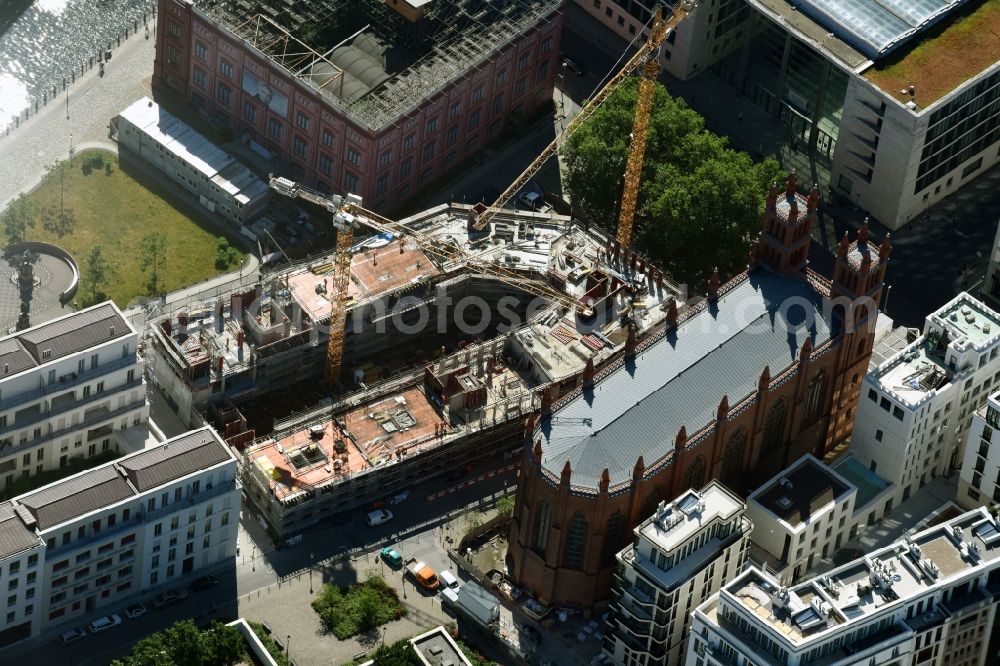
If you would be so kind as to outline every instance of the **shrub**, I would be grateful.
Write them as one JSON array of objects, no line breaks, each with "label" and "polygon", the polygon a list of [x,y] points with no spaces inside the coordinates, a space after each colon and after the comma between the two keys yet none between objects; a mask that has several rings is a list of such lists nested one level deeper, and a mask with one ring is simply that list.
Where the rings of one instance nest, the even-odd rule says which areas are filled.
[{"label": "shrub", "polygon": [[97,152],[92,156],[93,168],[100,170],[104,168],[104,157],[101,152]]},{"label": "shrub", "polygon": [[111,176],[112,175],[114,170],[113,166],[111,162],[107,162],[105,165],[105,172],[107,176]]},{"label": "shrub", "polygon": [[82,171],[85,176],[90,175],[93,169],[92,162],[90,158],[85,158],[82,162]]},{"label": "shrub", "polygon": [[381,577],[373,577],[362,583],[344,589],[332,584],[325,584],[322,591],[312,603],[313,608],[331,633],[342,640],[371,630],[407,614],[407,609],[400,604],[398,594]]}]

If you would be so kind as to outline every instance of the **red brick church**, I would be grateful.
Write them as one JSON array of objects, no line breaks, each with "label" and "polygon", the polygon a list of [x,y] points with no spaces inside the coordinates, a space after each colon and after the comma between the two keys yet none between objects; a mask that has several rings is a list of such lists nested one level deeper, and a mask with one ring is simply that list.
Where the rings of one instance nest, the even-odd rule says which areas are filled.
[{"label": "red brick church", "polygon": [[797,194],[794,174],[782,193],[775,186],[768,194],[762,229],[746,270],[721,286],[713,275],[704,301],[680,310],[671,303],[664,326],[583,378],[582,387],[561,402],[557,411],[531,420],[509,536],[508,565],[513,578],[536,594],[542,602],[589,609],[609,599],[616,552],[630,540],[632,527],[653,513],[658,503],[715,479],[742,493],[807,452],[821,457],[851,432],[861,381],[868,367],[883,282],[891,250],[888,236],[878,246],[869,241],[867,224],[852,243],[846,235],[839,244],[832,282],[808,267],[807,257],[819,196],[815,187],[807,198]]}]

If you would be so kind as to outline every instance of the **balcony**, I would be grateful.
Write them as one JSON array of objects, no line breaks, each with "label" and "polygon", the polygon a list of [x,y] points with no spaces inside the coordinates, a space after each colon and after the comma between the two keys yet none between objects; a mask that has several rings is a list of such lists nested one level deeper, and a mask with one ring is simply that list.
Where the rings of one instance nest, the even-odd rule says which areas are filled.
[{"label": "balcony", "polygon": [[[0,412],[26,405],[35,400],[40,399],[48,395],[60,393],[86,382],[120,369],[132,366],[136,366],[140,370],[137,374],[141,375],[140,360],[138,355],[128,355],[130,356],[98,365],[81,373],[73,372],[65,374],[52,383],[43,386],[37,389],[17,394],[0,401]],[[39,379],[44,382],[44,377]],[[22,424],[16,424],[19,428]]]},{"label": "balcony", "polygon": [[206,501],[230,492],[237,488],[235,479],[216,483],[210,488],[204,488],[199,492],[170,503],[155,510],[142,512],[144,521],[148,523]]},{"label": "balcony", "polygon": [[[93,425],[128,413],[134,410],[142,408],[146,405],[145,395],[140,399],[129,403],[120,408],[112,409],[101,409],[91,416],[79,422],[57,430],[53,429],[41,437],[22,441],[13,446],[5,455],[16,452],[23,448],[32,448],[56,438],[71,433],[86,429]],[[103,392],[76,402],[72,408],[77,408],[83,404],[112,398],[115,394],[111,392]],[[141,385],[142,380],[137,380],[122,387],[123,390]],[[44,416],[49,419],[54,413],[50,412]]]},{"label": "balcony", "polygon": [[112,397],[121,392],[142,386],[143,382],[140,378],[100,392],[93,392],[88,396],[65,401],[61,401],[59,405],[51,404],[50,409],[33,414],[26,418],[19,419],[12,425],[11,429],[27,428],[36,423],[47,421],[88,404]]}]

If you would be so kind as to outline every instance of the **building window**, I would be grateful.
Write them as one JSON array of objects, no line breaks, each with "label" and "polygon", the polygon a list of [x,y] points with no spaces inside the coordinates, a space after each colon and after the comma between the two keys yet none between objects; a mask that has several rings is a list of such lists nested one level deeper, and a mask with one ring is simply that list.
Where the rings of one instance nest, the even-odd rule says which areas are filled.
[{"label": "building window", "polygon": [[222,59],[219,66],[220,72],[223,76],[232,79],[233,73],[233,69],[232,64],[227,61]]},{"label": "building window", "polygon": [[619,549],[624,537],[624,517],[622,512],[619,508],[611,514],[608,519],[605,531],[604,543],[602,550],[602,563],[608,563],[613,561],[616,553]]},{"label": "building window", "polygon": [[730,485],[735,485],[742,471],[742,463],[746,440],[746,429],[741,427],[728,438],[723,454],[722,466],[720,476],[720,480],[723,484]]},{"label": "building window", "polygon": [[347,150],[347,160],[351,163],[357,166],[361,166],[361,156],[359,152],[349,147]]},{"label": "building window", "polygon": [[348,193],[356,193],[359,188],[359,181],[358,177],[354,174],[350,172],[345,172],[344,179],[345,187]]},{"label": "building window", "polygon": [[587,532],[587,521],[584,512],[575,512],[570,521],[564,551],[564,565],[571,568],[581,568],[584,560]]},{"label": "building window", "polygon": [[470,130],[475,128],[479,125],[481,118],[481,109],[477,109],[471,113],[468,118],[468,127]]},{"label": "building window", "polygon": [[293,153],[299,157],[306,158],[309,144],[296,134],[293,139]]},{"label": "building window", "polygon": [[705,465],[703,456],[698,456],[688,468],[685,474],[684,483],[684,488],[701,488],[704,482]]},{"label": "building window", "polygon": [[825,397],[825,370],[818,373],[810,383],[807,391],[805,407],[805,417],[806,421],[813,420],[819,416]]},{"label": "building window", "polygon": [[223,105],[227,107],[229,106],[231,97],[231,91],[229,87],[222,83],[219,83],[217,89],[217,100]]},{"label": "building window", "polygon": [[329,131],[324,129],[322,133],[322,143],[326,146],[330,147],[334,146],[335,138],[333,134]]},{"label": "building window", "polygon": [[495,97],[493,101],[492,108],[493,113],[497,113],[502,110],[503,106],[503,97],[501,93]]},{"label": "building window", "polygon": [[429,160],[433,158],[435,153],[435,142],[430,140],[425,146],[423,150],[423,160]]},{"label": "building window", "polygon": [[392,150],[386,150],[380,154],[379,158],[378,163],[380,167],[384,167],[388,165],[392,160]]},{"label": "building window", "polygon": [[413,158],[409,157],[402,161],[399,168],[399,179],[402,180],[408,177],[412,172]]},{"label": "building window", "polygon": [[248,101],[244,101],[244,111],[243,115],[246,120],[252,123],[256,121],[256,109],[254,105]]},{"label": "building window", "polygon": [[435,132],[438,126],[438,118],[434,117],[427,122],[426,129],[426,133],[429,134]]},{"label": "building window", "polygon": [[[551,50],[552,42],[552,37],[547,37],[541,41],[540,46],[540,52],[544,54]],[[598,6],[599,9],[599,3]]]},{"label": "building window", "polygon": [[503,70],[498,73],[496,77],[496,81],[497,85],[503,84],[507,79],[507,70]]},{"label": "building window", "polygon": [[456,124],[448,129],[446,136],[446,145],[451,146],[457,141],[459,128]]},{"label": "building window", "polygon": [[538,551],[543,554],[546,549],[549,534],[550,518],[550,510],[549,503],[543,499],[536,510],[534,530],[534,548]]},{"label": "building window", "polygon": [[193,80],[195,84],[202,89],[206,88],[207,78],[205,71],[197,67],[193,67]]},{"label": "building window", "polygon": [[404,138],[403,145],[403,150],[405,151],[412,150],[415,146],[415,134],[412,133]]},{"label": "building window", "polygon": [[268,121],[268,131],[267,129],[268,136],[275,140],[280,142],[282,137],[282,125],[276,118],[269,118]]},{"label": "building window", "polygon": [[520,77],[516,82],[514,88],[514,93],[515,97],[520,96],[525,91],[527,82],[527,77]]},{"label": "building window", "polygon": [[299,111],[296,116],[296,122],[297,126],[305,130],[309,129],[310,122],[310,118]]},{"label": "building window", "polygon": [[529,65],[530,61],[530,54],[527,53],[520,56],[517,61],[517,70],[521,71]]},{"label": "building window", "polygon": [[207,61],[207,49],[204,43],[197,41],[195,43],[195,53],[196,57],[203,61]]},{"label": "building window", "polygon": [[484,88],[481,84],[472,91],[471,97],[471,101],[475,102],[483,99],[484,95]]},{"label": "building window", "polygon": [[549,64],[549,60],[545,60],[540,63],[538,67],[537,76],[538,80],[544,80],[547,76]]},{"label": "building window", "polygon": [[880,429],[876,429],[875,436],[876,441],[881,442],[883,441],[884,432]]},{"label": "building window", "polygon": [[326,175],[330,175],[332,170],[332,161],[330,157],[324,153],[320,153],[319,158],[319,170]]},{"label": "building window", "polygon": [[388,173],[379,177],[376,181],[376,194],[384,194],[388,189],[389,178]]},{"label": "building window", "polygon": [[771,408],[765,421],[762,440],[762,450],[767,451],[781,446],[784,442],[784,435],[787,412],[787,404],[785,398],[779,398]]}]

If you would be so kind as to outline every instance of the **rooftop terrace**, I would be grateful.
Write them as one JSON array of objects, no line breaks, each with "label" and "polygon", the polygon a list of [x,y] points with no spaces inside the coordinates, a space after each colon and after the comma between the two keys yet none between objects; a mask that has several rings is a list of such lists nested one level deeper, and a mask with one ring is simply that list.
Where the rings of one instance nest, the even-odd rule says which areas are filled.
[{"label": "rooftop terrace", "polygon": [[1000,315],[987,307],[979,301],[966,295],[955,299],[935,313],[935,317],[944,323],[945,327],[955,334],[962,336],[976,347],[982,349],[987,345],[1000,339]]},{"label": "rooftop terrace", "polygon": [[948,582],[1000,557],[1000,525],[983,509],[969,512],[886,547],[792,588],[779,587],[777,583],[756,569],[751,569],[724,587],[720,597],[721,602],[745,607],[764,624],[789,641],[798,649],[807,642],[818,639],[827,629],[854,622],[863,623],[883,609],[905,601],[928,589]]},{"label": "rooftop terrace", "polygon": [[747,501],[754,501],[793,527],[810,522],[811,518],[825,507],[839,501],[853,489],[848,484],[828,467],[811,456],[804,456],[789,469],[780,473],[751,494]]},{"label": "rooftop terrace", "polygon": [[914,99],[919,106],[925,108],[942,98],[964,82],[989,68],[1000,61],[1000,0],[971,0],[924,33],[921,38],[903,46],[897,53],[869,68],[863,73],[866,78],[888,93],[903,101],[910,101],[910,95],[901,93],[912,83],[917,91]]}]

